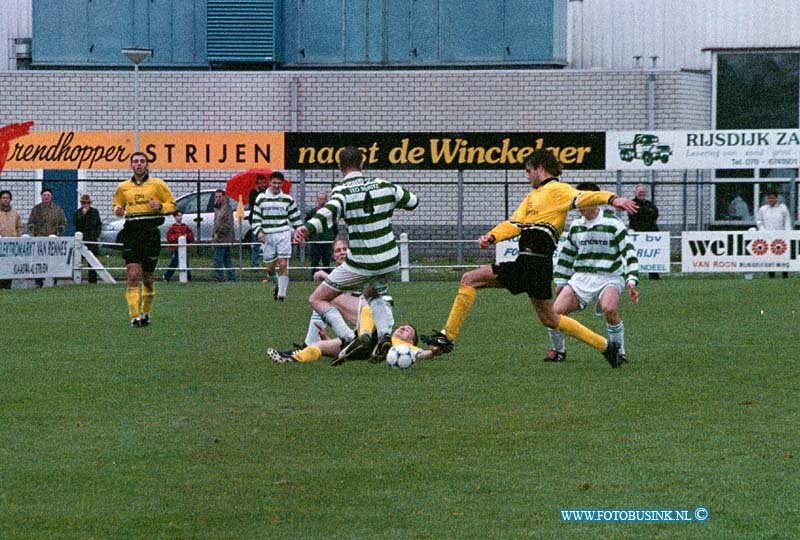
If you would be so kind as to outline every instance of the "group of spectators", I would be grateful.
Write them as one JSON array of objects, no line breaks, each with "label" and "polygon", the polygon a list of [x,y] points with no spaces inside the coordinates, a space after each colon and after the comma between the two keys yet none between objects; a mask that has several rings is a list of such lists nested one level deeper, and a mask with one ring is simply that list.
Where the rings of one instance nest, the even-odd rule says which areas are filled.
[{"label": "group of spectators", "polygon": [[[67,225],[66,216],[62,208],[52,200],[53,194],[49,188],[45,188],[40,192],[41,202],[33,207],[30,213],[28,221],[28,231],[31,236],[41,237],[50,236],[59,236],[65,232]],[[91,197],[87,194],[80,196],[80,207],[73,214],[73,222],[76,231],[81,232],[86,241],[95,242],[99,239],[102,226],[99,212],[91,206]],[[23,233],[22,221],[19,213],[10,205],[13,199],[12,192],[3,189],[0,193],[0,237],[20,237]],[[97,283],[97,273],[93,270],[89,270],[89,283]],[[10,288],[12,280],[0,280],[0,288]],[[96,244],[91,243],[86,245],[91,252],[96,254],[98,249]],[[36,286],[41,287],[43,283],[43,279],[36,279]]]},{"label": "group of spectators", "polygon": [[[236,281],[230,246],[235,240],[234,229],[234,213],[222,189],[215,191],[214,208],[215,212],[212,242],[219,244],[214,251],[215,281],[222,282],[224,277],[223,269],[227,271],[229,281]],[[32,236],[42,237],[62,235],[68,226],[64,209],[53,201],[52,189],[45,188],[40,192],[41,202],[32,208],[27,225],[28,233]],[[82,233],[88,249],[97,256],[102,225],[100,214],[93,206],[90,195],[84,193],[80,198],[80,207],[73,213],[72,220],[76,231]],[[20,237],[24,231],[21,216],[12,206],[13,194],[8,190],[1,190],[0,195],[0,237]],[[312,274],[319,268],[330,269],[332,243],[338,231],[335,227],[319,237],[320,242],[312,244],[310,250]],[[191,227],[182,222],[183,213],[177,210],[174,215],[175,221],[167,231],[167,242],[174,245],[182,235],[189,244],[196,240]],[[257,196],[267,191],[267,177],[258,178],[257,187],[250,194],[251,213],[248,219],[252,223],[253,210]],[[176,246],[170,245],[171,259],[163,278],[167,282],[171,280],[178,266],[178,251]],[[255,268],[259,266],[262,249],[259,243],[252,248],[252,263]],[[327,193],[319,193],[316,208],[307,213],[306,220],[327,202]],[[288,256],[279,258],[281,275],[286,274]],[[88,273],[89,283],[96,283],[98,278],[96,271],[91,268]],[[0,280],[0,288],[11,288],[11,280]],[[276,179],[284,181],[280,173],[275,172]],[[36,279],[37,286],[42,286],[44,280]]]}]

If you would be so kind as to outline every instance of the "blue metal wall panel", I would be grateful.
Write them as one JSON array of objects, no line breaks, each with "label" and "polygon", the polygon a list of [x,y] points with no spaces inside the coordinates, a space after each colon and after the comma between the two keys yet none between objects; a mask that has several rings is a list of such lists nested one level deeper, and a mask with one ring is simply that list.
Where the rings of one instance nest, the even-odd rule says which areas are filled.
[{"label": "blue metal wall panel", "polygon": [[368,4],[368,0],[348,0],[343,6],[345,25],[344,23],[343,42],[342,44],[344,60],[346,63],[353,62],[362,62],[367,61],[368,49],[368,41],[372,29],[370,25],[373,21],[367,8]]},{"label": "blue metal wall panel", "polygon": [[65,0],[61,2],[51,2],[47,0],[32,0],[32,29],[33,33],[32,50],[33,63],[42,62],[48,63],[55,62],[80,63],[88,61],[89,55],[89,38],[85,0]]},{"label": "blue metal wall panel", "polygon": [[383,0],[366,0],[367,22],[367,38],[366,62],[373,63],[386,62],[388,55],[390,37],[383,29],[387,27],[384,23],[386,17],[386,12],[390,13],[389,17],[392,17],[391,10],[394,3]]},{"label": "blue metal wall panel", "polygon": [[296,12],[297,30],[294,63],[301,64],[343,64],[345,60],[343,44],[346,33],[344,10],[345,0],[293,0],[296,6]]},{"label": "blue metal wall panel", "polygon": [[479,63],[493,63],[501,61],[503,57],[502,52],[503,33],[502,21],[503,1],[479,2],[467,2],[450,1],[442,3],[442,18],[446,23],[441,30],[441,60],[446,63],[474,62]]},{"label": "blue metal wall panel", "polygon": [[410,3],[409,46],[409,56],[411,64],[433,64],[439,61],[441,57],[440,48],[440,2],[436,0],[420,0]]},{"label": "blue metal wall panel", "polygon": [[[554,2],[547,0],[516,0],[512,2],[506,2],[504,17],[504,56],[507,61],[531,60],[536,61],[546,61],[553,58],[554,6]],[[566,30],[566,17],[561,21]]]},{"label": "blue metal wall panel", "polygon": [[120,50],[130,46],[153,47],[154,55],[143,65],[147,67],[207,67],[210,62],[272,62],[289,67],[331,67],[365,66],[388,67],[540,64],[564,65],[566,53],[566,0],[484,0],[476,3],[457,0],[156,0],[32,0],[34,25],[33,66],[131,66]]},{"label": "blue metal wall panel", "polygon": [[[62,0],[32,0],[33,38],[33,66],[109,66],[130,67],[130,62],[121,52],[122,48],[134,46],[153,48],[155,53],[142,66],[163,67],[194,67],[207,65],[205,49],[205,0]],[[202,34],[198,36],[198,27],[202,29]]]},{"label": "blue metal wall panel", "polygon": [[283,0],[288,23],[283,35],[288,53],[280,59],[286,66],[437,66],[530,64],[564,65],[566,49],[566,0],[485,0],[481,2],[466,2],[454,0]]}]

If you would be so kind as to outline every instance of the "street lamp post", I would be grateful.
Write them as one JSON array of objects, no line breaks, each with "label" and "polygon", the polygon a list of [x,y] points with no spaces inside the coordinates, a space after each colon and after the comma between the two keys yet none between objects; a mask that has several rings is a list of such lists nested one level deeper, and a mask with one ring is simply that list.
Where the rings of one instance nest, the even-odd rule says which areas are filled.
[{"label": "street lamp post", "polygon": [[135,105],[134,122],[134,151],[139,152],[139,84],[138,65],[153,54],[153,49],[145,48],[132,47],[122,49],[122,53],[134,64],[134,99]]}]

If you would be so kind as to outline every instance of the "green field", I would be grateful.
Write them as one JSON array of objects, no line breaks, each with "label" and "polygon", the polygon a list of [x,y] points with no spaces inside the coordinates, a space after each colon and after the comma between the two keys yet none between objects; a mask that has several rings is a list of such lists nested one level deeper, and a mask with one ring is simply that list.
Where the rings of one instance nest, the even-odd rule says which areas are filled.
[{"label": "green field", "polygon": [[[260,284],[159,284],[152,327],[130,329],[122,286],[83,286],[0,291],[0,539],[283,539],[790,538],[800,538],[799,409],[797,280],[759,279],[672,277],[642,284],[640,306],[623,305],[630,365],[613,371],[596,351],[570,341],[568,363],[548,365],[540,360],[549,343],[526,298],[497,290],[481,291],[452,354],[400,371],[356,361],[334,369],[325,363],[276,365],[266,361],[264,349],[302,341],[310,310],[305,300],[313,284],[291,283],[287,304],[273,304],[270,290]],[[457,282],[393,284],[397,322],[411,321],[424,331],[443,325]],[[707,507],[707,521],[686,523],[564,523],[559,509],[690,509]],[[588,313],[578,317],[596,329],[602,320]]]}]

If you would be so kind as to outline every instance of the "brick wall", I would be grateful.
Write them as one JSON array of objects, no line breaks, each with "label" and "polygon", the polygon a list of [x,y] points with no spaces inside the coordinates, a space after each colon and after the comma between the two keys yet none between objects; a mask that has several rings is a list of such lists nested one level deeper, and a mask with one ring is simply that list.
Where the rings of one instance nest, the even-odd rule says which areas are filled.
[{"label": "brick wall", "polygon": [[[652,72],[656,80],[656,129],[704,129],[710,126],[711,83],[709,75],[674,71],[621,71],[521,70],[244,72],[144,71],[140,71],[140,127],[141,131],[382,131],[596,131],[637,129],[647,126],[647,77]],[[34,119],[37,130],[116,131],[133,130],[133,73],[129,71],[0,71],[0,124]],[[408,185],[422,196],[423,204],[418,213],[398,213],[397,226],[413,228],[415,234],[441,237],[442,226],[455,226],[458,209],[455,171],[373,171],[382,176]],[[506,218],[506,204],[512,212],[527,191],[524,172],[517,171],[465,172],[463,223],[472,234]],[[683,191],[681,174],[658,174],[655,181],[671,183],[657,188],[656,197],[666,228],[679,229],[683,218]],[[14,191],[14,205],[25,219],[38,198],[34,171],[6,170],[0,180],[2,187]],[[91,192],[104,220],[112,219],[110,208],[113,191],[124,174],[106,171],[86,171],[83,190]],[[172,183],[176,196],[194,190],[195,184],[176,181],[202,181],[204,188],[216,188],[238,171],[185,171],[161,175]],[[329,171],[306,171],[307,189],[294,195],[311,206],[315,192],[328,187],[335,176]],[[565,174],[569,181],[594,180],[611,190],[615,187],[616,175],[613,171]],[[623,193],[631,193],[632,184],[645,178],[626,174]],[[292,110],[293,86],[296,90],[296,116]],[[695,199],[688,201],[694,219]],[[711,200],[706,192],[702,203],[707,206]],[[509,182],[507,203],[503,184]],[[297,180],[298,171],[288,173]]]}]

